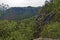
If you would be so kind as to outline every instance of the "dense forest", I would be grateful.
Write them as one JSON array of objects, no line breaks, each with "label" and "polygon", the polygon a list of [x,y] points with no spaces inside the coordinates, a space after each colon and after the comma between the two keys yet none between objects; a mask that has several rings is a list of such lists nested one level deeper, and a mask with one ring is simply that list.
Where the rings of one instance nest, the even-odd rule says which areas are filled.
[{"label": "dense forest", "polygon": [[40,34],[42,37],[47,38],[60,38],[60,0],[51,0],[51,2],[47,2],[46,0],[47,5],[46,3],[42,8],[40,12],[41,15],[42,13],[42,18],[40,18],[40,25],[42,29],[42,32]]},{"label": "dense forest", "polygon": [[34,32],[36,32],[35,28],[36,29],[35,19],[34,18],[36,17],[31,17],[33,18],[25,19],[20,21],[12,20],[11,21],[7,20],[0,20],[0,40],[31,40],[33,37]]},{"label": "dense forest", "polygon": [[39,11],[40,7],[32,7],[28,6],[30,7],[13,7],[6,9],[5,10],[5,6],[3,10],[3,8],[0,8],[1,9],[0,12],[0,40],[30,40],[34,38],[33,35],[36,31],[36,23],[35,22],[36,16],[38,13],[38,9]]},{"label": "dense forest", "polygon": [[[29,7],[27,9],[25,8],[26,11],[25,11],[25,13],[21,12],[21,10],[23,10],[24,8],[18,8],[18,9],[14,7],[14,8],[11,8],[4,11],[0,10],[0,40],[32,40],[36,38],[42,37],[42,38],[59,38],[60,39],[60,0],[52,0],[48,2],[48,1],[45,2],[45,5],[41,7],[38,7],[37,9],[36,8],[33,8],[31,9],[31,7]],[[16,16],[13,16],[14,14],[13,12],[16,12],[17,11],[16,15],[18,13],[19,14],[19,12],[24,13],[19,15],[24,15],[20,17],[18,14],[17,16],[19,16],[18,18],[18,20],[15,19],[16,18]],[[6,15],[7,15],[7,17],[9,17],[9,16],[13,16],[13,20],[8,18],[8,19],[6,19]],[[21,9],[20,11],[19,9]],[[13,10],[13,12],[11,10]],[[19,10],[19,12],[17,10]],[[27,14],[29,14],[28,16]],[[25,17],[27,15],[27,17]],[[24,17],[23,19],[22,17]],[[29,11],[29,10],[31,10]],[[11,13],[11,15],[10,14]],[[31,16],[31,15],[33,15]],[[29,17],[27,18],[27,17]],[[16,9],[17,9],[17,10]],[[27,12],[28,11],[28,12]],[[9,12],[10,12],[10,13]],[[12,12],[12,13],[11,12]],[[12,14],[13,14],[13,15]],[[30,15],[30,16],[29,16]],[[20,19],[21,18],[21,19]]]}]

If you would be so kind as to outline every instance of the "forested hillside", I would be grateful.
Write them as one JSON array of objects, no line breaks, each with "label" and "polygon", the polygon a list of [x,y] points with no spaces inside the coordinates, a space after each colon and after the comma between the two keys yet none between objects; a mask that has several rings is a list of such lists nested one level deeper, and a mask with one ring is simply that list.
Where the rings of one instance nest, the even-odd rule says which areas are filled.
[{"label": "forested hillside", "polygon": [[[6,11],[3,12],[1,11],[0,13],[0,40],[31,40],[42,37],[42,38],[55,38],[55,39],[57,38],[60,39],[60,0],[53,0],[49,2],[48,1],[45,2],[45,5],[41,7],[40,9],[39,8],[32,8],[32,7],[28,7],[28,8],[16,8],[14,7],[14,8],[7,9]],[[22,18],[22,17],[24,17]],[[21,20],[21,19],[23,19]],[[38,10],[39,9],[39,10]],[[12,13],[11,12],[12,12]],[[19,13],[20,13],[20,14]],[[28,17],[28,18],[27,18]],[[21,19],[20,18],[21,18]],[[2,20],[1,19],[2,19]],[[12,19],[12,20],[11,20]]]},{"label": "forested hillside", "polygon": [[[10,20],[19,20],[26,19],[32,17],[33,17],[33,16],[38,14],[38,10],[42,7],[32,7],[28,6],[30,7],[12,7],[2,11],[3,13],[3,15],[1,15],[1,18],[7,20],[5,19]],[[3,9],[5,9],[4,7]]]},{"label": "forested hillside", "polygon": [[19,21],[18,21],[14,20],[16,21],[12,20],[11,21],[9,20],[0,20],[0,40],[29,40],[33,39],[33,35],[36,31],[36,30],[35,17],[35,16],[28,19],[26,19]]},{"label": "forested hillside", "polygon": [[36,32],[36,23],[35,22],[36,16],[38,13],[38,9],[39,11],[40,7],[32,7],[28,6],[30,7],[12,7],[8,9],[4,10],[6,8],[2,8],[2,10],[0,10],[0,40],[30,40],[34,38],[33,34]]},{"label": "forested hillside", "polygon": [[41,20],[40,21],[40,26],[38,26],[42,28],[39,28],[43,30],[42,31],[40,34],[40,37],[49,38],[60,38],[60,0],[53,0],[50,2],[46,2],[48,3],[44,5],[40,11],[40,13],[41,17],[37,19]]}]

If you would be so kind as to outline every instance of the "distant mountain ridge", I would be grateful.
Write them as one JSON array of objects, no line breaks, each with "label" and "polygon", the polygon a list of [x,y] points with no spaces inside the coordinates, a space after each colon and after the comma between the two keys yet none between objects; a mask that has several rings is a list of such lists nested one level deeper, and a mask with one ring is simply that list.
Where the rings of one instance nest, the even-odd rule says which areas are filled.
[{"label": "distant mountain ridge", "polygon": [[12,7],[6,10],[5,11],[3,14],[2,19],[15,20],[19,20],[29,18],[33,16],[38,14],[38,9],[39,11],[41,7],[32,7],[28,6],[30,7]]}]

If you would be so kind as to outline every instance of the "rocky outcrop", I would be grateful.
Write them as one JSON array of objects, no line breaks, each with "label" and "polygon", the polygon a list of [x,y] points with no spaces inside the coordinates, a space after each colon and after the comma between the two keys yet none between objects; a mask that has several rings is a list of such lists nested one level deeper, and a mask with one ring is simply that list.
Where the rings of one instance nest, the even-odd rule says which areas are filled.
[{"label": "rocky outcrop", "polygon": [[38,38],[33,40],[58,40],[60,39],[56,39],[48,38]]}]

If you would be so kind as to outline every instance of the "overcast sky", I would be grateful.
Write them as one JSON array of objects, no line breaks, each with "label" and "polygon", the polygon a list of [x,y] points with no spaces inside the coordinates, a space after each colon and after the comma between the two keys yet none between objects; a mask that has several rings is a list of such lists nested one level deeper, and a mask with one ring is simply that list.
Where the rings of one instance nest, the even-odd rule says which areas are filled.
[{"label": "overcast sky", "polygon": [[0,4],[3,3],[7,4],[11,7],[23,7],[30,6],[34,6],[35,7],[44,5],[45,1],[46,0],[0,0]]}]

